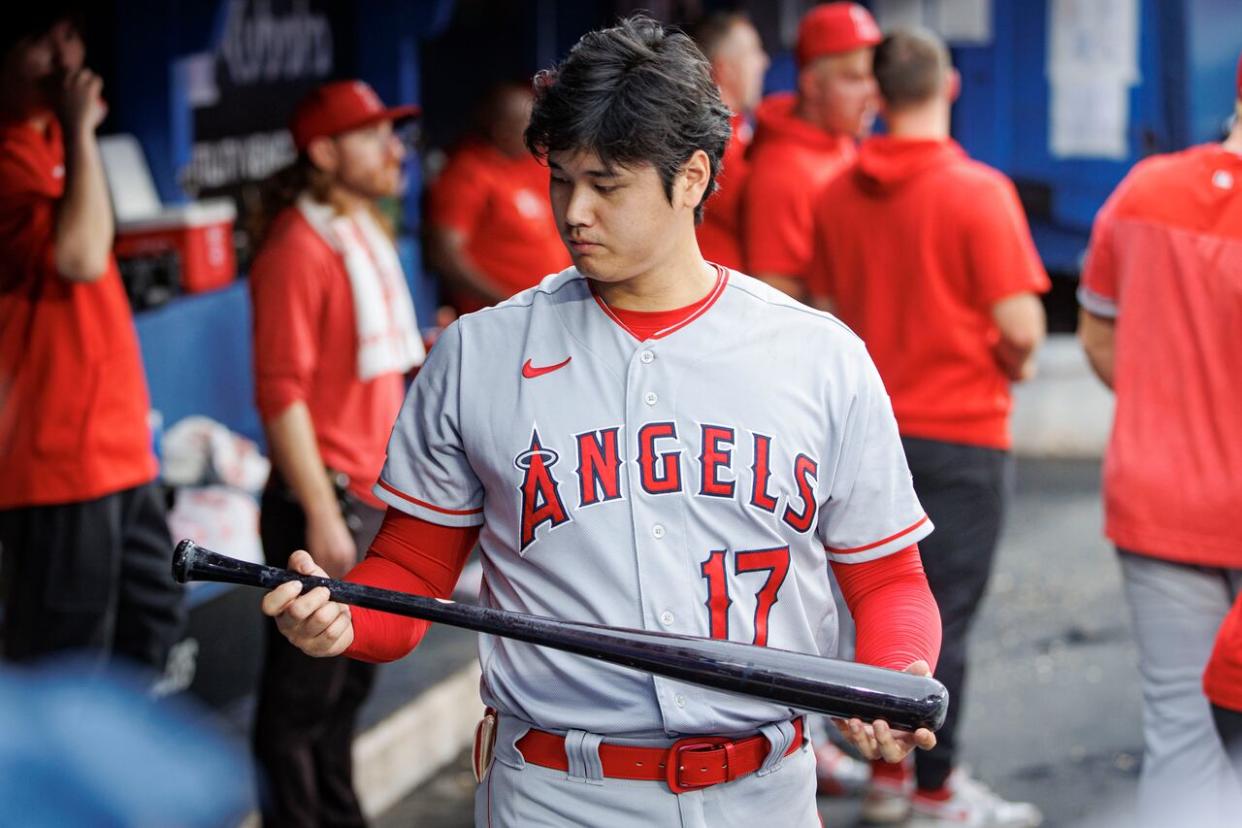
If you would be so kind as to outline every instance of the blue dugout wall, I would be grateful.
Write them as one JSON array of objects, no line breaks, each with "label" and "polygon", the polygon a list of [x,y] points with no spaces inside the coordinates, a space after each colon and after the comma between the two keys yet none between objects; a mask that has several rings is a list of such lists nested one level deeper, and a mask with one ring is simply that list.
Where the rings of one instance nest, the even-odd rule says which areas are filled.
[{"label": "blue dugout wall", "polygon": [[1048,55],[1049,0],[992,0],[994,41],[987,45],[954,47],[954,60],[963,77],[963,92],[954,113],[954,135],[972,155],[1006,172],[1017,183],[1047,268],[1061,274],[1076,275],[1095,212],[1134,163],[1149,154],[1171,151],[1220,138],[1235,97],[1235,71],[1242,46],[1242,4],[1234,0],[1139,0],[1138,77],[1130,92],[1124,159],[1056,158],[1050,151]]},{"label": "blue dugout wall", "polygon": [[[185,202],[188,190],[200,189],[189,179],[199,161],[195,148],[203,145],[203,128],[222,123],[263,124],[268,131],[283,123],[302,90],[333,77],[362,77],[388,102],[420,102],[422,43],[445,28],[452,10],[452,0],[367,0],[361,3],[224,0],[179,3],[168,0],[119,0],[106,16],[98,10],[90,34],[99,51],[110,56],[110,115],[104,130],[134,134],[142,144],[158,192],[165,203]],[[205,414],[258,441],[262,431],[252,401],[250,308],[244,281],[223,290],[183,297],[135,317],[155,407],[166,425],[192,414]],[[422,185],[420,160],[412,154],[407,165],[409,186],[401,207],[400,250],[423,326],[432,325],[436,304],[435,286],[422,268],[418,241]],[[223,146],[231,137],[214,134],[219,148],[238,150],[215,155],[242,166],[259,164],[273,146],[267,132]],[[246,67],[246,82],[222,88],[231,63]],[[203,105],[214,89],[221,99]],[[263,107],[262,113],[228,110]]]},{"label": "blue dugout wall", "polygon": [[[518,76],[559,57],[583,30],[611,19],[625,3],[542,0],[367,0],[357,3],[280,0],[116,0],[110,31],[94,30],[93,38],[108,37],[113,55],[110,130],[136,133],[144,146],[161,196],[171,203],[185,198],[184,171],[193,166],[196,137],[195,56],[249,47],[253,59],[262,49],[273,67],[297,30],[280,29],[280,16],[300,9],[323,13],[331,23],[335,60],[331,75],[365,77],[388,101],[417,101],[429,95],[439,112],[456,106],[458,116],[488,75]],[[954,59],[963,76],[963,93],[955,109],[954,134],[972,155],[1005,171],[1017,182],[1045,263],[1055,274],[1075,275],[1095,211],[1136,160],[1148,155],[1218,138],[1232,107],[1235,62],[1242,47],[1242,3],[1237,0],[1138,0],[1137,79],[1130,89],[1124,158],[1058,158],[1050,150],[1048,32],[1052,0],[991,0],[988,6],[990,37],[983,43],[953,46]],[[218,293],[181,299],[137,318],[155,403],[168,424],[192,412],[210,415],[253,438],[260,433],[250,400],[249,311],[243,284]],[[422,270],[419,246],[420,165],[411,159],[409,192],[403,206],[402,251],[424,324],[435,308],[434,285]],[[803,4],[770,4],[744,3],[771,39],[792,34]],[[795,79],[786,44],[767,42],[774,59],[768,88],[789,88]],[[728,8],[732,3],[706,2],[706,8]],[[293,106],[289,98],[271,106]]]}]

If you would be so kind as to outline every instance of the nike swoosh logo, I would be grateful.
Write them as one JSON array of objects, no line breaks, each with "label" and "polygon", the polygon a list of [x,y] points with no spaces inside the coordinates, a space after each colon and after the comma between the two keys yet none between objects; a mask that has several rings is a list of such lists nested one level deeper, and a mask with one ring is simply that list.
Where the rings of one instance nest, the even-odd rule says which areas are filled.
[{"label": "nike swoosh logo", "polygon": [[571,361],[572,357],[568,357],[563,361],[553,365],[538,367],[534,366],[530,358],[522,365],[522,374],[523,378],[532,379],[553,372],[565,366]]}]

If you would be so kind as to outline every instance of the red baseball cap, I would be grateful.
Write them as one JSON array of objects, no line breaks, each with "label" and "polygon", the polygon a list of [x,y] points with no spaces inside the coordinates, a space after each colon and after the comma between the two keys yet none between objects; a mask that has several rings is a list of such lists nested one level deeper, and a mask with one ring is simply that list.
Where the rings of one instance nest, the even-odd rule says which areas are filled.
[{"label": "red baseball cap", "polygon": [[288,126],[298,152],[304,151],[312,140],[319,137],[328,137],[384,121],[392,121],[416,116],[421,113],[421,108],[415,105],[386,107],[371,87],[361,80],[345,80],[325,84],[310,92],[297,106]]},{"label": "red baseball cap", "polygon": [[800,67],[821,56],[846,52],[859,48],[875,46],[881,42],[882,34],[872,15],[861,5],[851,2],[832,2],[815,7],[806,13],[800,22],[795,53],[797,62]]}]

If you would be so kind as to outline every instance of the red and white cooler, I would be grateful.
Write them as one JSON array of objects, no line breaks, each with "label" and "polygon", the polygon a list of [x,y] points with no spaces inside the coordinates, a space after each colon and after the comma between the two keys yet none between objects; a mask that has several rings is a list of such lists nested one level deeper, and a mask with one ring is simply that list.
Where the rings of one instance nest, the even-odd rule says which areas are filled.
[{"label": "red and white cooler", "polygon": [[174,205],[162,204],[153,182],[141,145],[133,135],[111,135],[100,138],[100,148],[116,218],[115,254],[118,260],[174,256],[179,264],[181,293],[196,293],[224,287],[236,279],[237,267],[233,237],[236,209],[232,199],[220,198]]}]

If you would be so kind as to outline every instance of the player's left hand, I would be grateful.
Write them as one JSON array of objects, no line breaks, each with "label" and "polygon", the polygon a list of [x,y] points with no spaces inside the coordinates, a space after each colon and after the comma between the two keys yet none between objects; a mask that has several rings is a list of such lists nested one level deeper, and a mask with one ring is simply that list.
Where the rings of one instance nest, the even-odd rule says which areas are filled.
[{"label": "player's left hand", "polygon": [[[901,762],[914,748],[930,749],[936,745],[936,736],[931,730],[923,728],[910,732],[893,729],[882,719],[867,724],[858,718],[846,720],[833,720],[839,730],[860,752],[867,760],[882,759],[891,763]],[[930,666],[922,660],[910,664],[904,672],[924,676],[931,675]]]}]

